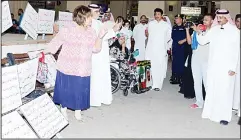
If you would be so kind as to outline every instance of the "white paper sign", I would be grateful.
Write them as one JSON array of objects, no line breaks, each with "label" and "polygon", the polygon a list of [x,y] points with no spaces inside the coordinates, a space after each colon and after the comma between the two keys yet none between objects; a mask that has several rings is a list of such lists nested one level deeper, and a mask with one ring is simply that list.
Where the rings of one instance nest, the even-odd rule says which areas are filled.
[{"label": "white paper sign", "polygon": [[2,14],[1,18],[2,22],[2,33],[6,31],[8,29],[13,25],[12,22],[12,20],[10,10],[8,1],[3,1],[2,4]]},{"label": "white paper sign", "polygon": [[201,13],[201,8],[199,7],[181,7],[181,14],[188,15],[200,15]]},{"label": "white paper sign", "polygon": [[2,68],[2,114],[17,108],[18,107],[22,105],[21,96],[20,92],[18,76],[17,71],[17,66],[9,66],[11,67],[6,67]]},{"label": "white paper sign", "polygon": [[20,107],[20,109],[21,111],[40,138],[51,138],[57,133],[61,130],[67,125],[68,125],[68,122],[61,113],[55,105],[48,95],[49,94],[45,94],[24,105]]},{"label": "white paper sign", "polygon": [[52,10],[40,9],[39,8],[38,15],[38,33],[43,34],[52,34],[53,32],[53,28],[55,13],[56,12]]},{"label": "white paper sign", "polygon": [[38,59],[36,58],[31,60],[30,60],[26,62],[22,63],[18,65],[18,74],[20,90],[21,96],[22,98],[26,96],[32,92],[35,88],[36,82],[37,73],[38,65]]},{"label": "white paper sign", "polygon": [[55,85],[55,81],[57,72],[57,67],[55,57],[54,59],[53,55],[46,55],[45,58],[45,62],[47,65],[48,69],[48,73],[47,75],[48,79],[48,83],[50,83],[52,87]]},{"label": "white paper sign", "polygon": [[18,138],[16,139],[25,138],[38,138],[30,127],[23,119],[18,112],[15,111],[3,116],[2,119],[2,138]]},{"label": "white paper sign", "polygon": [[44,51],[42,50],[38,50],[34,51],[29,51],[28,54],[29,58],[32,59],[36,58],[39,53]]},{"label": "white paper sign", "polygon": [[73,21],[73,14],[69,12],[63,12],[59,11],[59,19],[58,24],[60,29],[61,28],[66,27],[66,23],[67,24],[72,21]]},{"label": "white paper sign", "polygon": [[64,21],[72,21],[73,19],[73,14],[69,12],[63,12],[59,11],[59,20]]},{"label": "white paper sign", "polygon": [[38,14],[32,6],[28,3],[24,13],[23,18],[21,22],[20,26],[26,33],[27,34],[35,40],[37,39],[38,33],[37,35],[38,29]]}]

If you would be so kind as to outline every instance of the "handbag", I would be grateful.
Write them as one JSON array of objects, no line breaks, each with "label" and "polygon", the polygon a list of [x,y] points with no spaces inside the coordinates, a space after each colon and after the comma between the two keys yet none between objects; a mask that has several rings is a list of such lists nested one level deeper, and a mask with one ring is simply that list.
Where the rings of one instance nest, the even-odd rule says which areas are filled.
[{"label": "handbag", "polygon": [[41,52],[42,56],[43,57],[39,58],[38,68],[37,73],[37,78],[36,78],[38,82],[42,83],[44,84],[48,82],[48,76],[47,78],[48,72],[48,67],[44,60],[45,60],[45,56],[43,52]]}]

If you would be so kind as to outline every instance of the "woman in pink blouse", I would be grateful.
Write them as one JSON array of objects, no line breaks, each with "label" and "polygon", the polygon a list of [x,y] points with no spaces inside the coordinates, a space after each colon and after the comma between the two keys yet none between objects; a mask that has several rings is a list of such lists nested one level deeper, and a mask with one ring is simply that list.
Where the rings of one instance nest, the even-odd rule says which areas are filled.
[{"label": "woman in pink blouse", "polygon": [[81,120],[81,110],[87,110],[90,106],[90,83],[91,65],[91,61],[92,53],[98,53],[101,49],[101,45],[102,39],[107,32],[104,28],[97,37],[94,29],[90,28],[91,23],[92,19],[91,15],[91,11],[88,7],[84,6],[79,6],[74,9],[73,15],[73,22],[68,26],[60,30],[48,45],[45,53],[49,53],[55,54],[62,44],[62,49],[58,57],[57,64],[57,75],[55,85],[53,100],[56,104],[61,104],[61,111],[67,120],[67,108],[75,111],[75,116],[77,120]]}]

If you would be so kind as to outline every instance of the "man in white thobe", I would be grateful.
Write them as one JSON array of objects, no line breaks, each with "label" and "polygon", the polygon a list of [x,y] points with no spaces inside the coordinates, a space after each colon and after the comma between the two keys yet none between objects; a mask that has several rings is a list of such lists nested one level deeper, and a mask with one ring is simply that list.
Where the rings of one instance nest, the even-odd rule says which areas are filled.
[{"label": "man in white thobe", "polygon": [[[91,75],[90,96],[90,106],[101,106],[101,104],[111,105],[112,101],[111,78],[110,69],[109,50],[108,39],[109,39],[116,36],[115,32],[119,30],[121,24],[117,24],[115,25],[114,25],[113,29],[108,29],[108,33],[104,36],[102,44],[102,48],[100,52],[92,55],[92,71]],[[101,21],[97,20],[99,18],[100,12],[100,8],[98,5],[94,4],[90,4],[88,7],[91,9],[93,17],[92,23],[91,27],[95,29],[97,35],[100,31],[103,28],[107,27]]]},{"label": "man in white thobe", "polygon": [[[203,108],[204,101],[203,94],[203,90],[202,85],[203,83],[205,88],[206,88],[207,70],[208,63],[209,49],[209,42],[208,44],[202,45],[198,44],[197,47],[198,48],[191,48],[193,49],[192,60],[191,65],[194,83],[194,86],[196,101],[195,103],[191,105],[191,108]],[[201,31],[203,35],[207,33],[210,29],[213,22],[213,16],[210,14],[206,14],[204,17],[204,18],[203,22],[206,28],[207,29]],[[188,44],[190,44],[191,46],[193,35],[193,33],[191,37],[190,34],[189,28],[186,28],[187,40]]]},{"label": "man in white thobe", "polygon": [[209,56],[207,74],[206,98],[205,100],[204,107],[202,115],[203,118],[207,118],[215,122],[219,122],[223,125],[227,125],[231,121],[232,115],[233,98],[234,92],[235,75],[237,71],[237,65],[239,61],[240,49],[240,32],[234,24],[229,14],[229,11],[225,10],[219,10],[216,12],[216,16],[214,20],[211,28],[207,34],[203,36],[199,34],[197,38],[198,43],[202,45],[209,43]]},{"label": "man in white thobe", "polygon": [[139,54],[136,58],[137,61],[140,61],[145,60],[146,43],[146,40],[147,38],[145,34],[145,30],[147,29],[147,19],[145,15],[142,15],[140,18],[140,23],[135,26],[133,30],[133,38],[135,42],[134,49],[134,50],[138,49],[139,50]]},{"label": "man in white thobe", "polygon": [[[240,117],[240,63],[239,61],[237,68],[237,72],[235,82],[234,97],[233,105],[233,109],[238,109],[238,116]],[[240,29],[240,24],[241,14],[237,14],[235,17],[235,23],[238,29],[240,30],[241,28]],[[239,126],[240,124],[240,118],[239,119]]]},{"label": "man in white thobe", "polygon": [[146,60],[150,60],[151,62],[151,72],[153,81],[153,85],[152,88],[156,91],[158,91],[162,89],[163,82],[166,74],[167,57],[168,57],[167,53],[168,47],[168,41],[170,41],[171,37],[171,30],[170,25],[166,22],[162,20],[163,10],[157,7],[154,11],[155,20],[149,22],[148,27],[148,31],[147,36],[148,34],[148,40],[146,50],[146,54],[145,56]]},{"label": "man in white thobe", "polygon": [[[240,114],[240,63],[238,63],[237,70],[237,72],[235,80],[235,85],[234,94],[233,109],[235,110],[239,110],[239,113],[237,114]],[[240,30],[240,22],[241,14],[237,14],[235,17],[235,23],[238,29]]]},{"label": "man in white thobe", "polygon": [[[163,15],[163,20],[168,23],[171,29],[172,29],[172,25],[168,16],[167,15]],[[167,50],[170,51],[171,51],[173,41],[172,38],[168,41]],[[167,72],[168,64],[168,57],[166,57],[167,66],[166,64],[165,67],[167,68],[165,68]],[[165,76],[164,78],[166,78],[166,73]]]}]

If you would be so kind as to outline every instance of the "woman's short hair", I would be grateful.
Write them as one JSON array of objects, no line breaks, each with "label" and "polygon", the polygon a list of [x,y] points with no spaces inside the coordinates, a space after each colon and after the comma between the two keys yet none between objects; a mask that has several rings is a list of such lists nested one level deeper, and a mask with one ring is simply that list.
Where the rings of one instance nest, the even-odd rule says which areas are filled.
[{"label": "woman's short hair", "polygon": [[79,6],[74,9],[73,16],[73,21],[74,21],[79,25],[83,25],[88,17],[92,16],[91,13],[91,9],[88,8],[88,7],[81,5]]}]

